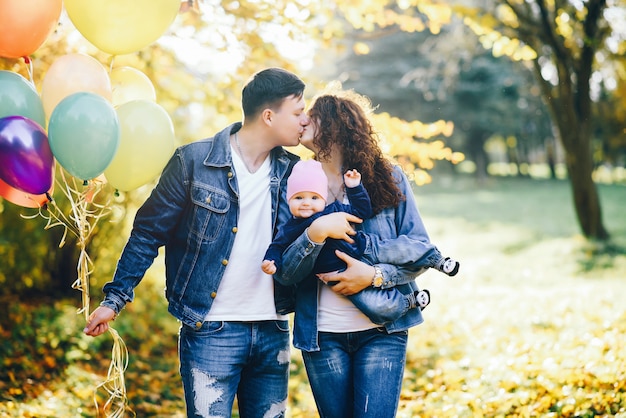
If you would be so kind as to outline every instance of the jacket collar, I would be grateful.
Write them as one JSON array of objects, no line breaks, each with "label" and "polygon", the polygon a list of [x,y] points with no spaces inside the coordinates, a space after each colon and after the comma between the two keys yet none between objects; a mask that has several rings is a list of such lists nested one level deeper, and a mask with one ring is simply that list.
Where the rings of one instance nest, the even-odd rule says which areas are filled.
[{"label": "jacket collar", "polygon": [[[230,136],[241,129],[243,123],[237,122],[232,124],[216,134],[214,137],[206,139],[209,145],[208,153],[203,162],[204,166],[219,167],[228,167],[232,165],[232,158],[230,144]],[[275,147],[271,152],[271,157],[286,164],[290,163],[289,153],[281,147]],[[288,159],[283,159],[284,156]]]},{"label": "jacket collar", "polygon": [[242,126],[242,122],[236,122],[219,132],[212,138],[207,139],[209,146],[206,158],[203,163],[205,166],[218,167],[232,166],[232,158],[229,139],[232,134],[240,130]]}]

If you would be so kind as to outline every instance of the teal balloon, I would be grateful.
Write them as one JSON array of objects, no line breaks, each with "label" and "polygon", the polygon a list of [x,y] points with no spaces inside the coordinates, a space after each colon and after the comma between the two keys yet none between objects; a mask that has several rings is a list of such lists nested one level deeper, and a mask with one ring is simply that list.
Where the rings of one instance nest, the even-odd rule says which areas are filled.
[{"label": "teal balloon", "polygon": [[4,70],[0,70],[0,118],[11,116],[22,116],[34,121],[44,128],[46,119],[42,101],[33,84],[19,74]]},{"label": "teal balloon", "polygon": [[51,150],[58,163],[73,176],[83,180],[89,180],[101,175],[113,159],[119,146],[120,138],[120,125],[114,108],[106,99],[94,93],[86,92],[79,92],[70,95],[61,100],[54,109],[50,117],[48,129],[48,138]]}]

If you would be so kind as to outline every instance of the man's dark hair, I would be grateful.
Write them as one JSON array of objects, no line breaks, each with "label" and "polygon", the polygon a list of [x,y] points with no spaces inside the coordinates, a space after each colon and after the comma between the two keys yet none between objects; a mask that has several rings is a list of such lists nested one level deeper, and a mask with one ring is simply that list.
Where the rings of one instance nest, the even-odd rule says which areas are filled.
[{"label": "man's dark hair", "polygon": [[278,108],[284,99],[293,96],[298,98],[302,97],[305,87],[304,82],[294,74],[281,68],[269,68],[255,73],[242,90],[242,105],[244,117],[255,117],[259,112],[268,107],[274,109]]}]

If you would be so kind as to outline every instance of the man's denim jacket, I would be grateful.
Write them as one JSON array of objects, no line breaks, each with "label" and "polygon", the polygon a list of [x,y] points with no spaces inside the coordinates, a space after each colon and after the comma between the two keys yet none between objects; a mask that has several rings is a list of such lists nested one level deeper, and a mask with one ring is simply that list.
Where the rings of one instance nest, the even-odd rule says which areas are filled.
[{"label": "man's denim jacket", "polygon": [[[101,305],[109,307],[118,312],[134,298],[134,290],[156,257],[161,246],[165,246],[166,292],[169,312],[183,323],[193,327],[200,327],[211,307],[227,265],[236,234],[239,211],[236,175],[233,169],[229,140],[230,135],[241,128],[240,122],[226,128],[211,138],[191,143],[177,149],[165,168],[156,187],[137,213],[130,237],[119,260],[113,280],[104,286],[105,298]],[[271,174],[270,185],[272,200],[272,224],[275,232],[277,225],[288,220],[289,212],[286,202],[286,179],[298,157],[278,147],[271,151]],[[275,302],[278,314],[293,311],[293,288],[275,283]]]},{"label": "man's denim jacket", "polygon": [[[433,248],[417,208],[410,184],[400,168],[396,167],[394,173],[399,182],[399,188],[407,198],[395,208],[387,208],[372,218],[366,220],[361,224],[354,225],[367,233],[368,243],[366,253],[371,260],[377,260],[384,277],[383,289],[395,287],[406,295],[418,289],[414,278],[424,272],[423,268],[403,267],[414,263]],[[293,343],[295,347],[305,351],[319,351],[317,322],[319,290],[323,283],[310,272],[322,246],[309,240],[305,232],[283,253],[283,268],[274,278],[284,285],[297,285]],[[404,331],[423,322],[423,318],[420,309],[411,309],[398,320],[383,325],[387,332],[397,332]]]}]

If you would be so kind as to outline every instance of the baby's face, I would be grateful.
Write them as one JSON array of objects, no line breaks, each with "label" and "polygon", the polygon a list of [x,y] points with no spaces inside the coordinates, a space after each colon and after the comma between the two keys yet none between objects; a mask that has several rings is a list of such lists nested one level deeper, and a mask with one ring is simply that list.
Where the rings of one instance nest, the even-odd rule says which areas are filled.
[{"label": "baby's face", "polygon": [[307,218],[316,213],[320,212],[325,208],[326,202],[318,193],[304,191],[303,192],[299,192],[293,195],[289,201],[290,212],[297,218]]}]

